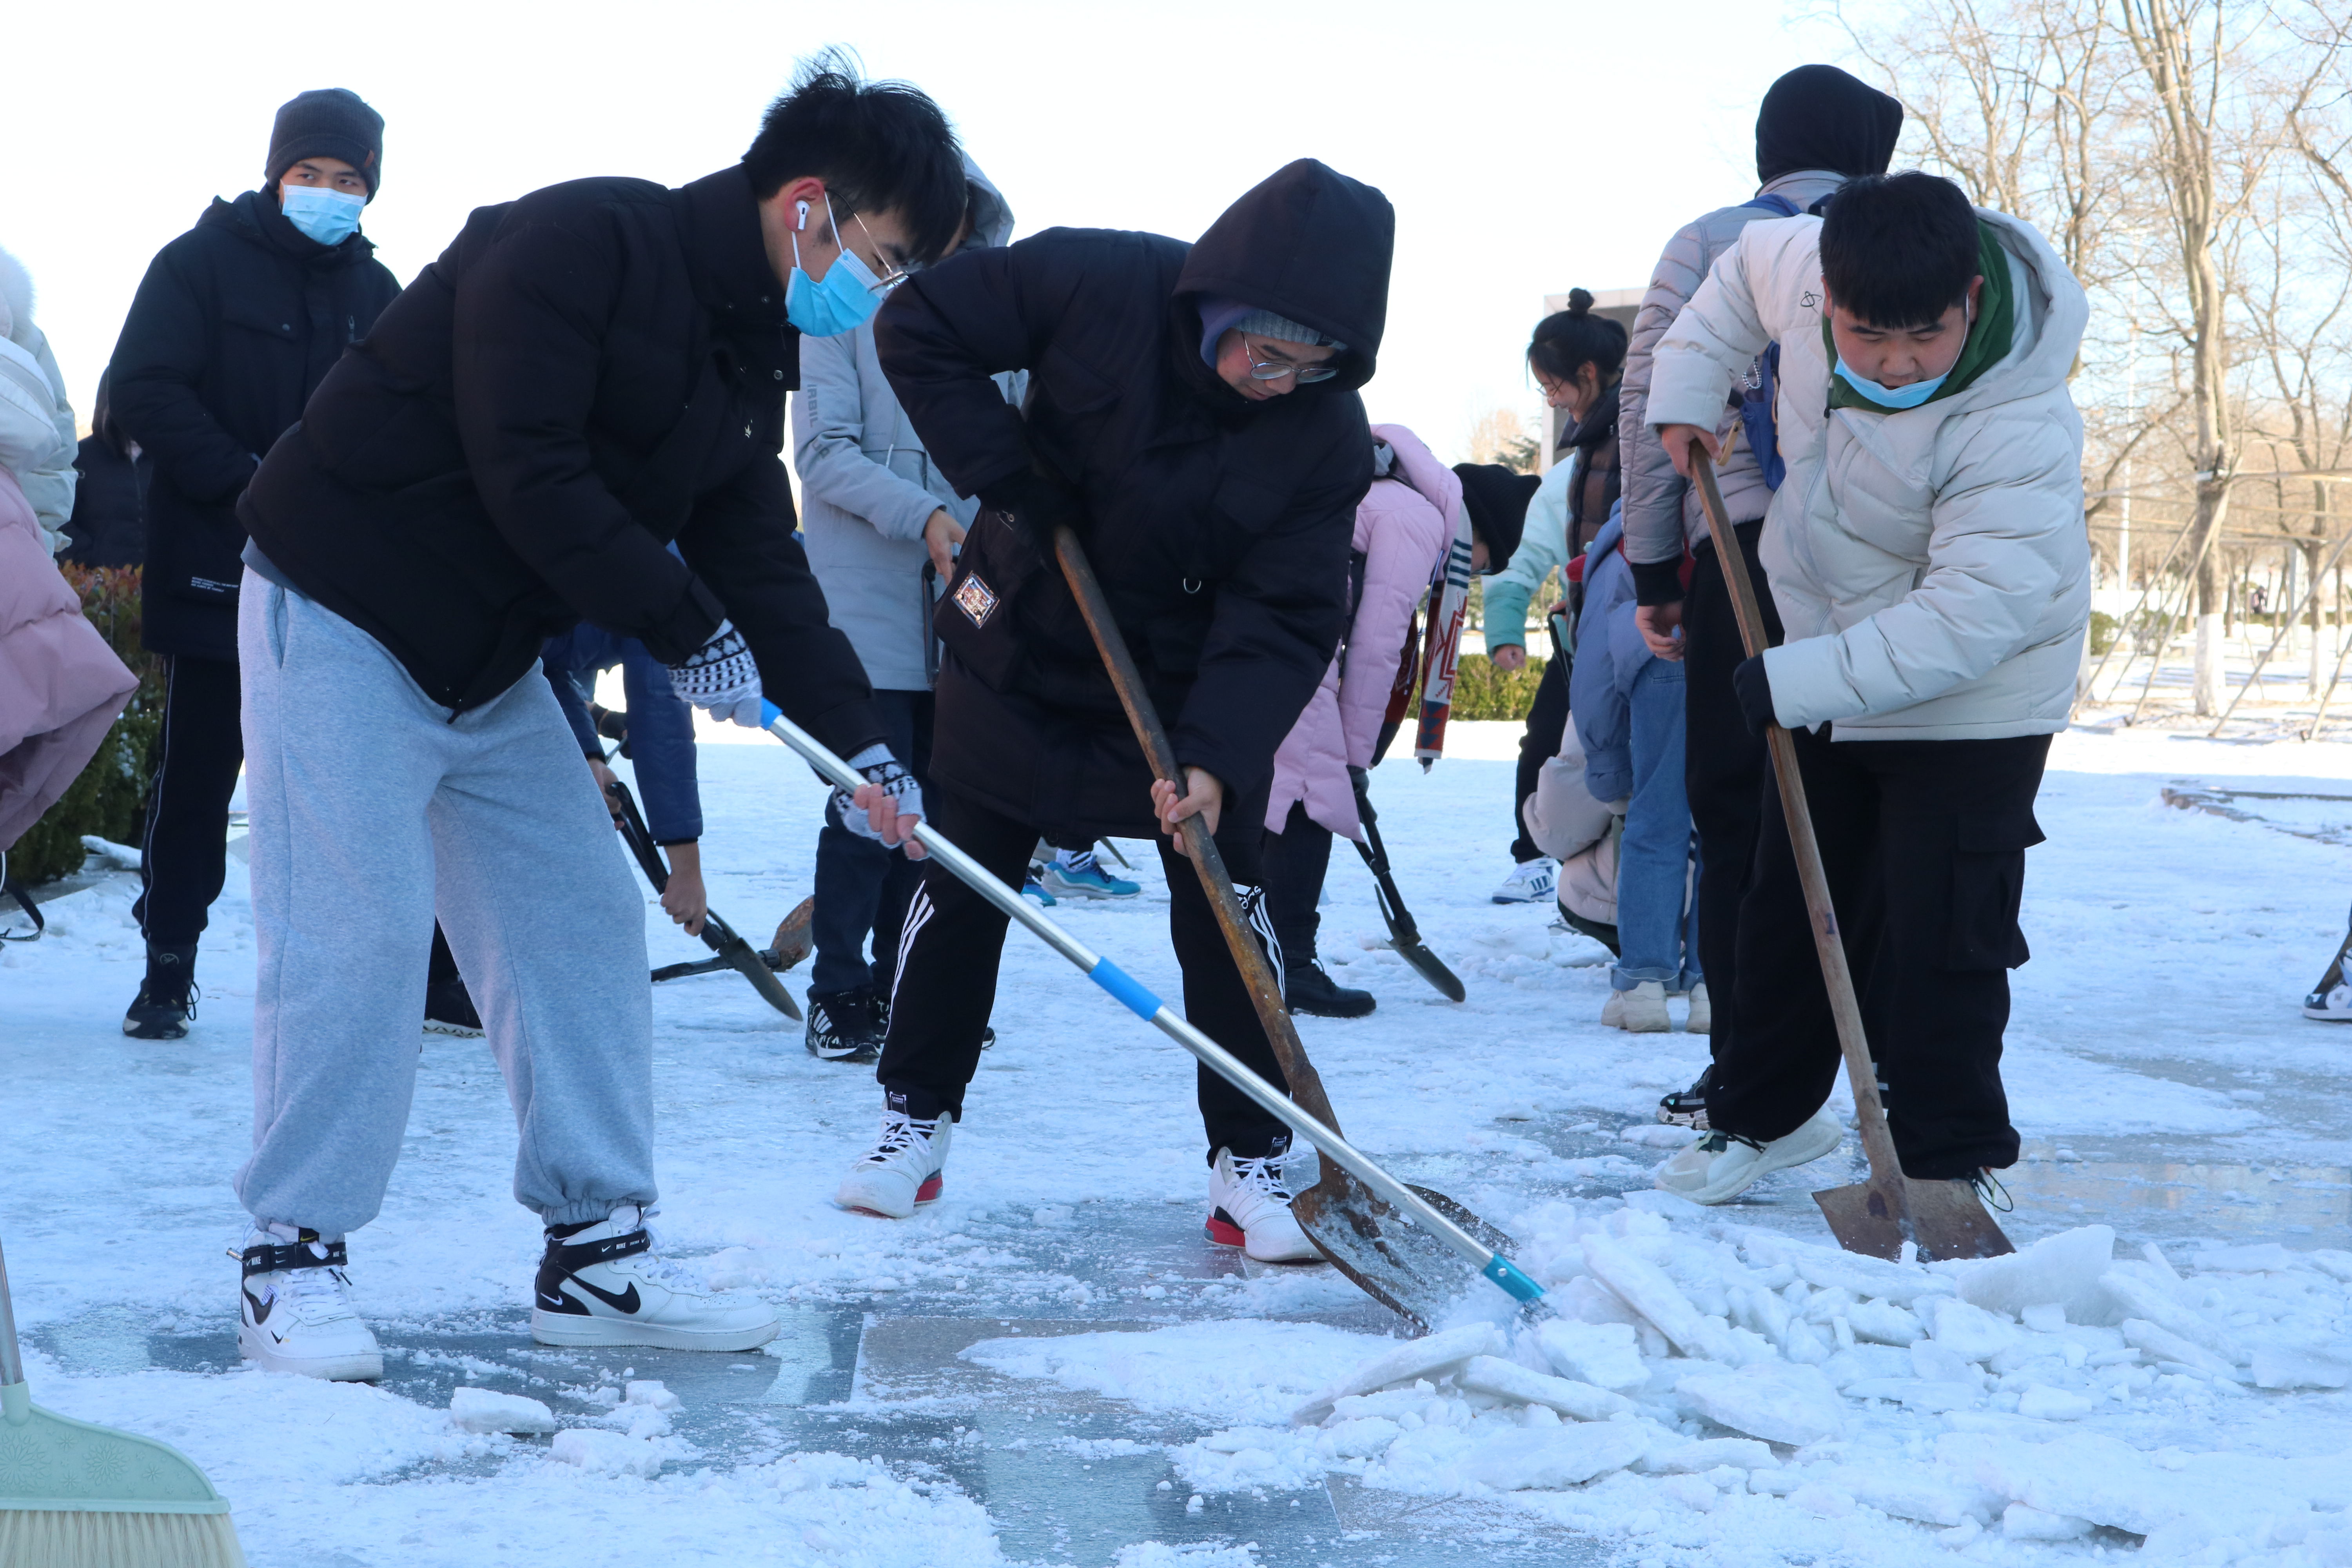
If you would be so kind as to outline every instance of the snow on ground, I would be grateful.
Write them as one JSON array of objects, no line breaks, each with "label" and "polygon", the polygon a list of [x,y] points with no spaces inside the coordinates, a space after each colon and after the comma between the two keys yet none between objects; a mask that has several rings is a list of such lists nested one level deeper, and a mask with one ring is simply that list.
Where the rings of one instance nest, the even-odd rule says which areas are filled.
[{"label": "snow on ground", "polygon": [[[835,1212],[826,1199],[878,1109],[870,1073],[807,1058],[792,1026],[730,975],[665,984],[655,994],[665,1242],[786,1310],[789,1331],[765,1356],[600,1361],[531,1352],[523,1324],[537,1226],[508,1196],[513,1136],[501,1085],[480,1043],[425,1036],[415,1110],[383,1217],[351,1243],[360,1303],[395,1351],[384,1387],[323,1386],[238,1369],[231,1330],[238,1213],[226,1184],[249,1138],[250,908],[234,875],[200,958],[201,1018],[184,1043],[130,1042],[118,1032],[141,958],[121,875],[53,901],[49,939],[0,949],[0,1226],[41,1403],[179,1444],[228,1495],[256,1566],[488,1563],[548,1550],[667,1563],[1244,1564],[1406,1560],[1428,1520],[1493,1557],[1698,1563],[2058,1562],[2137,1551],[2156,1562],[2352,1564],[2352,1436],[2347,1033],[2294,1015],[2344,929],[2352,852],[2323,840],[2352,804],[2238,802],[2274,826],[2166,806],[2164,784],[2352,798],[2352,748],[2077,731],[2059,739],[2038,810],[2050,841],[2032,853],[2006,1078],[2027,1151],[2007,1227],[2042,1261],[2004,1286],[1960,1269],[1871,1271],[1832,1251],[1806,1193],[1844,1178],[1854,1152],[1768,1183],[1752,1202],[1706,1213],[1646,1192],[1655,1097],[1696,1073],[1703,1041],[1601,1031],[1603,951],[1485,896],[1506,869],[1511,729],[1467,724],[1433,773],[1391,762],[1374,784],[1406,898],[1471,994],[1448,1005],[1384,949],[1368,877],[1335,857],[1323,947],[1337,975],[1380,996],[1373,1019],[1302,1025],[1351,1140],[1502,1224],[1581,1328],[1490,1334],[1502,1299],[1476,1286],[1449,1332],[1483,1349],[1366,1387],[1360,1368],[1398,1350],[1392,1322],[1327,1271],[1245,1269],[1197,1238],[1203,1168],[1190,1062],[1036,944],[1016,935],[943,1202],[903,1226]],[[703,753],[713,902],[755,939],[807,891],[820,788],[777,745],[751,735]],[[1151,986],[1176,994],[1156,857],[1125,845],[1147,889],[1136,904],[1056,911]],[[467,1432],[446,1411],[460,1383],[543,1399],[565,1428],[556,1440]],[[700,956],[647,902],[654,963]],[[675,1413],[625,1397],[641,1373],[684,1393]],[[1294,1427],[1291,1414],[1338,1387],[1338,1407]]]}]

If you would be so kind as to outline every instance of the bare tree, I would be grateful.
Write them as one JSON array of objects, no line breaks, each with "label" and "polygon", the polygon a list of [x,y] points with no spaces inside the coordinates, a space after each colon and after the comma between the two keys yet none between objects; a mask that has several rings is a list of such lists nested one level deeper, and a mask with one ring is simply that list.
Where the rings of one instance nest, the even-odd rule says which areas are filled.
[{"label": "bare tree", "polygon": [[1468,440],[1469,460],[1477,463],[1496,463],[1520,473],[1534,473],[1538,468],[1541,440],[1530,431],[1519,414],[1507,408],[1496,408],[1480,416],[1474,424]]}]

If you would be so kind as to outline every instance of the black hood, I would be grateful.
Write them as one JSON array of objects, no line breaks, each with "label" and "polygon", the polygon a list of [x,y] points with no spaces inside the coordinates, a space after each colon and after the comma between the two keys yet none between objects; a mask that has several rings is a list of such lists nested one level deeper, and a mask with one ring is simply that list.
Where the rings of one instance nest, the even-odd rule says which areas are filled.
[{"label": "black hood", "polygon": [[[1384,326],[1394,235],[1394,210],[1381,191],[1349,178],[1314,159],[1300,159],[1282,168],[1233,203],[1192,247],[1177,282],[1177,300],[1189,310],[1188,296],[1213,295],[1245,302],[1317,329],[1347,345],[1327,386],[1359,387],[1372,377]],[[1195,318],[1192,348],[1197,352],[1199,328]]]},{"label": "black hood", "polygon": [[1904,119],[1902,103],[1842,69],[1829,65],[1806,65],[1778,78],[1762,100],[1755,129],[1757,174],[1763,184],[1801,170],[1826,170],[1850,178],[1884,173],[1890,163]]},{"label": "black hood", "polygon": [[1464,504],[1477,537],[1488,545],[1488,563],[1484,575],[1503,572],[1518,547],[1524,531],[1526,512],[1541,482],[1538,476],[1520,473],[1498,464],[1454,464],[1453,471],[1462,481]]}]

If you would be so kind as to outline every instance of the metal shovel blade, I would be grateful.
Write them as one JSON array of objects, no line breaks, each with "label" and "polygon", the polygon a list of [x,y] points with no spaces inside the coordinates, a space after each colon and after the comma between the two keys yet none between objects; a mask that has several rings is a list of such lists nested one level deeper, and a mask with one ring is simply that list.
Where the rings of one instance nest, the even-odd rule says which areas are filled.
[{"label": "metal shovel blade", "polygon": [[1986,1210],[1973,1187],[1966,1181],[1924,1181],[1900,1176],[1900,1194],[1886,1194],[1879,1183],[1870,1181],[1813,1194],[1835,1238],[1843,1249],[1899,1262],[1905,1240],[1916,1241],[1918,1261],[1928,1262],[1992,1258],[2014,1252],[2014,1247]]},{"label": "metal shovel blade", "polygon": [[[1426,1333],[1467,1290],[1471,1282],[1460,1256],[1439,1238],[1376,1195],[1343,1170],[1327,1163],[1325,1179],[1293,1200],[1293,1212],[1307,1235],[1346,1279]],[[1414,1184],[1411,1190],[1494,1251],[1509,1255],[1517,1246],[1510,1237],[1449,1197]]]},{"label": "metal shovel blade", "polygon": [[718,956],[730,967],[742,974],[769,1004],[792,1019],[800,1020],[803,1016],[789,991],[746,940],[730,931],[722,940],[712,944]]},{"label": "metal shovel blade", "polygon": [[1463,1002],[1467,992],[1460,979],[1423,944],[1417,941],[1392,936],[1390,945],[1411,967],[1448,1000],[1457,1003]]}]

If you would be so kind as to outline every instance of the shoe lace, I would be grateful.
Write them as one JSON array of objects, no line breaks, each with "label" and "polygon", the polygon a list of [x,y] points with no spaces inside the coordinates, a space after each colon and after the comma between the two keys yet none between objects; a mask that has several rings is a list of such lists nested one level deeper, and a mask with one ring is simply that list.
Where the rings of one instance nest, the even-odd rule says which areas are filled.
[{"label": "shoe lace", "polygon": [[276,1294],[299,1315],[308,1318],[340,1315],[350,1310],[341,1292],[350,1283],[344,1270],[328,1266],[281,1270],[275,1284]]},{"label": "shoe lace", "polygon": [[1744,1135],[1718,1131],[1710,1131],[1702,1141],[1701,1147],[1708,1155],[1721,1154],[1731,1143],[1737,1142],[1760,1152],[1763,1147],[1762,1142]]},{"label": "shoe lace", "polygon": [[1236,1185],[1264,1192],[1286,1205],[1293,1199],[1281,1173],[1279,1155],[1250,1158],[1235,1158],[1231,1162]]},{"label": "shoe lace", "polygon": [[875,1147],[860,1163],[882,1165],[912,1149],[918,1138],[929,1140],[937,1128],[937,1120],[919,1120],[897,1111],[885,1112],[881,1131]]}]

